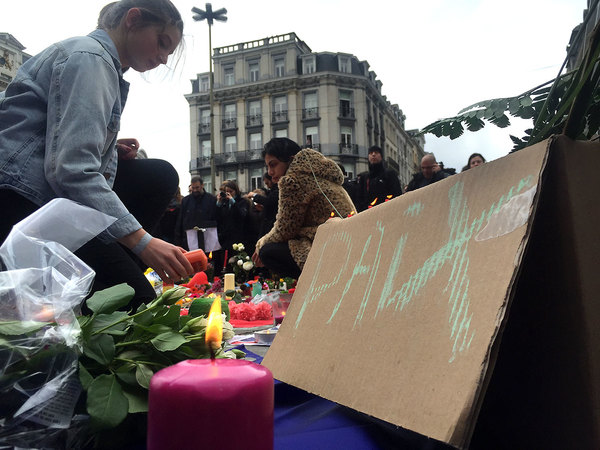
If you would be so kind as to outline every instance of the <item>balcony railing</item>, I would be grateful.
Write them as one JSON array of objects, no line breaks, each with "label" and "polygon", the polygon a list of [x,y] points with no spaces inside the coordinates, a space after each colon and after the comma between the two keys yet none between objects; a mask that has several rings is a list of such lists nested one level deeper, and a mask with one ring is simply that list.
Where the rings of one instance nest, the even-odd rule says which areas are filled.
[{"label": "balcony railing", "polygon": [[205,134],[210,134],[210,123],[199,123],[198,126],[198,135]]},{"label": "balcony railing", "polygon": [[356,144],[340,143],[339,146],[339,153],[345,155],[351,155],[358,156],[358,145]]},{"label": "balcony railing", "polygon": [[351,107],[344,106],[340,106],[339,111],[339,118],[355,119],[355,109]]},{"label": "balcony railing", "polygon": [[319,112],[318,107],[314,107],[310,108],[306,108],[302,110],[302,119],[318,119],[319,117]]},{"label": "balcony railing", "polygon": [[224,130],[236,129],[237,127],[237,118],[225,118],[227,119],[222,119],[222,124],[221,129]]},{"label": "balcony railing", "polygon": [[321,144],[319,143],[316,143],[312,144],[305,144],[301,146],[302,149],[306,149],[307,148],[315,150],[321,152]]},{"label": "balcony railing", "polygon": [[[262,149],[248,149],[243,151],[230,152],[226,152],[215,154],[215,163],[218,167],[218,165],[223,165],[235,163],[245,163],[258,161],[262,161]],[[210,164],[210,158],[209,160],[209,166]]]},{"label": "balcony railing", "polygon": [[246,122],[246,126],[249,127],[256,126],[260,126],[263,124],[262,119],[262,114],[254,114],[256,115],[251,115],[247,116]]},{"label": "balcony railing", "polygon": [[272,123],[287,122],[288,120],[288,111],[278,111],[272,113]]},{"label": "balcony railing", "polygon": [[[191,170],[209,168],[210,166],[210,156],[201,156],[197,158],[196,159],[196,160],[191,162],[191,166],[190,168]],[[194,167],[194,163],[195,161],[195,165]]]}]

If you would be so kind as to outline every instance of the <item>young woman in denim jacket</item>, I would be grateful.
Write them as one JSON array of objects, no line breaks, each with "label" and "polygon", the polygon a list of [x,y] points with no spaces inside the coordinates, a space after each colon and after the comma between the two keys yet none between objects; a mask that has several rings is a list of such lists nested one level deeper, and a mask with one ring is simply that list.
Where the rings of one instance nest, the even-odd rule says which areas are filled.
[{"label": "young woman in denim jacket", "polygon": [[[154,291],[143,275],[142,267],[152,267],[165,280],[177,280],[194,273],[180,248],[147,234],[160,218],[178,185],[178,175],[169,162],[135,158],[139,145],[135,139],[117,139],[121,114],[126,101],[129,85],[123,78],[123,71],[130,69],[145,72],[165,63],[180,45],[184,28],[180,14],[170,0],[121,0],[107,5],[101,12],[97,29],[85,37],[76,37],[54,44],[22,65],[14,79],[0,96],[0,206],[2,213],[0,224],[0,242],[4,241],[13,225],[52,199],[59,197],[67,198],[117,218],[116,222],[75,253],[96,271],[95,290],[125,281],[136,289],[136,303],[154,298]],[[138,255],[142,263],[133,254]]]}]

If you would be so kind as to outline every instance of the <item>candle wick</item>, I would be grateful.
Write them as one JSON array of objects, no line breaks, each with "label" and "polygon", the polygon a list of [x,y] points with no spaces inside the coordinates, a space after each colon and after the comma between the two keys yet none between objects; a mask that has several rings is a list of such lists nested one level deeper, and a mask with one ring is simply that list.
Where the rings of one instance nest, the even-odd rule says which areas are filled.
[{"label": "candle wick", "polygon": [[215,352],[212,345],[212,342],[209,343],[210,357],[214,365],[214,363],[216,356]]}]

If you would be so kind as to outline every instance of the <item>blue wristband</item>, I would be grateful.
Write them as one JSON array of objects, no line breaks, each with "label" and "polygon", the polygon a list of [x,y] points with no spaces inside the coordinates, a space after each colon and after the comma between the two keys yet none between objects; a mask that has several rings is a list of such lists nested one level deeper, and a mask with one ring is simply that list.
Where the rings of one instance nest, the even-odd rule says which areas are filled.
[{"label": "blue wristband", "polygon": [[134,254],[139,255],[147,246],[152,239],[154,237],[148,233],[147,232],[131,250]]}]

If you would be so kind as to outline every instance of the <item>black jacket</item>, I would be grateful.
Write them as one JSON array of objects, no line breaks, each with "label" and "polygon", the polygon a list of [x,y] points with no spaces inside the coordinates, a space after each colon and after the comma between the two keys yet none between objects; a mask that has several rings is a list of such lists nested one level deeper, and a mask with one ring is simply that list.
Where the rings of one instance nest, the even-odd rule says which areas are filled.
[{"label": "black jacket", "polygon": [[359,212],[366,210],[370,206],[374,206],[382,203],[389,199],[396,197],[402,194],[402,190],[398,176],[394,170],[386,168],[384,162],[377,164],[369,164],[369,170],[358,175],[357,180],[357,192],[356,205]]},{"label": "black jacket", "polygon": [[246,248],[250,248],[249,244],[251,240],[251,227],[249,215],[250,204],[249,200],[239,195],[234,198],[235,203],[232,205],[227,201],[217,203],[217,229],[219,241],[223,249],[232,249],[233,243],[242,243]]},{"label": "black jacket", "polygon": [[275,223],[276,217],[278,211],[279,195],[278,186],[275,184],[273,188],[269,190],[266,196],[263,196],[258,194],[253,197],[253,201],[264,206],[264,211],[262,223],[259,229],[258,237],[260,238],[269,232]]},{"label": "black jacket", "polygon": [[426,186],[434,183],[448,177],[450,175],[446,172],[442,170],[434,173],[431,179],[427,180],[421,172],[417,172],[413,177],[409,183],[406,190],[407,192],[415,190]]},{"label": "black jacket", "polygon": [[[205,192],[197,197],[191,194],[183,198],[177,219],[174,236],[175,238],[175,244],[181,246],[186,249],[189,249],[187,244],[186,231],[195,227],[202,228],[211,228],[217,226],[216,203],[216,197],[209,193]],[[203,238],[200,232],[199,237],[200,248],[203,248]]]}]

